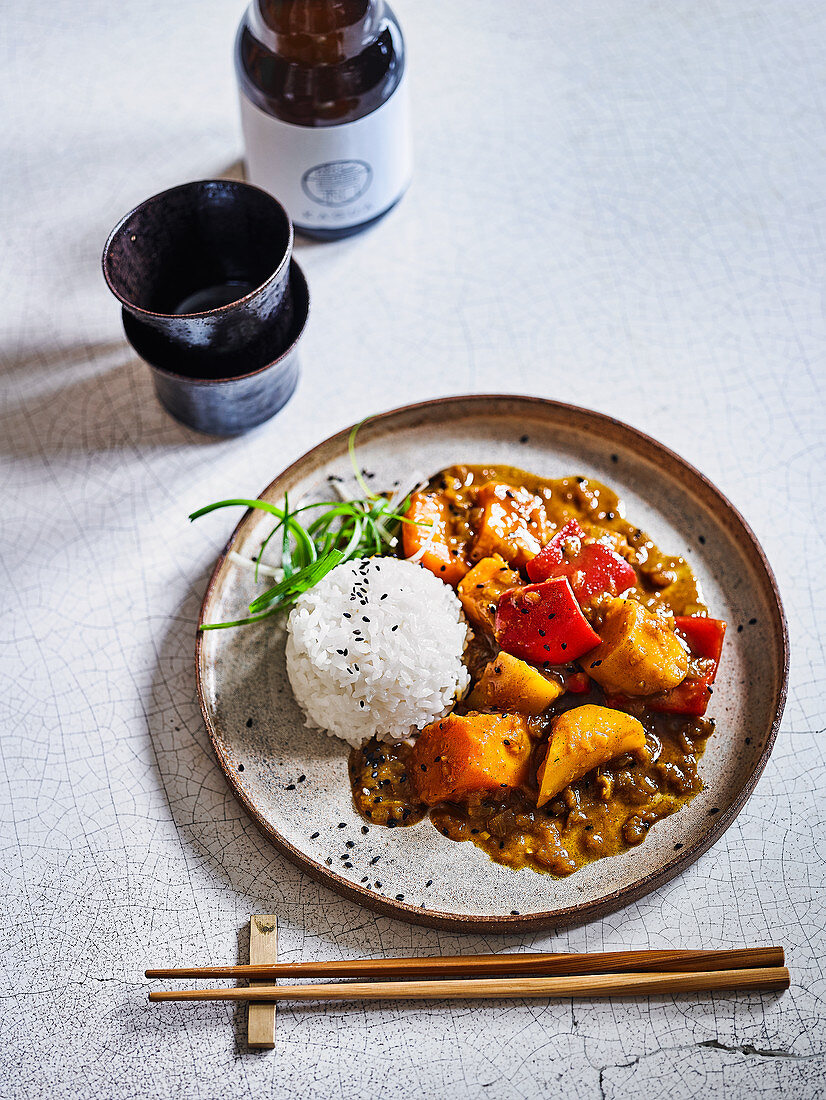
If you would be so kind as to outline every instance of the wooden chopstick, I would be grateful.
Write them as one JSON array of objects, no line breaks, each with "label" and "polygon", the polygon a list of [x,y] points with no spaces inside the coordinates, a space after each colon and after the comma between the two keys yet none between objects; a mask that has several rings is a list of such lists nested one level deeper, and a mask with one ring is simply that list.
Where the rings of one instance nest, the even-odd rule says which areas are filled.
[{"label": "wooden chopstick", "polygon": [[717,990],[776,991],[788,989],[790,982],[789,972],[784,966],[720,971],[605,974],[535,978],[500,978],[453,980],[318,984],[292,986],[252,987],[150,992],[150,1001],[270,1001],[293,1000],[339,1001],[449,999],[556,998],[661,995],[685,992],[709,992]]},{"label": "wooden chopstick", "polygon": [[223,966],[162,968],[145,970],[147,978],[248,978],[256,980],[275,980],[281,978],[321,978],[444,977],[486,975],[565,975],[653,971],[680,972],[726,970],[783,966],[785,961],[783,948],[778,946],[725,950],[641,950],[598,953],[529,953],[333,961]]}]

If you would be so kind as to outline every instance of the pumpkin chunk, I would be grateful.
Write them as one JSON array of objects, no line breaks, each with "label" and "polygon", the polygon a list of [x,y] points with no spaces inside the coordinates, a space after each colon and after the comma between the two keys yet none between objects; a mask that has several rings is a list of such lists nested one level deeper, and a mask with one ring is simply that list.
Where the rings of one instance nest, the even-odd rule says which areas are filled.
[{"label": "pumpkin chunk", "polygon": [[531,716],[541,715],[564,691],[562,685],[545,677],[542,673],[525,662],[505,652],[500,652],[497,657],[488,664],[468,699],[469,705],[475,709],[490,707],[500,711],[512,711]]},{"label": "pumpkin chunk", "polygon": [[539,785],[538,806],[542,806],[566,787],[597,767],[626,752],[639,752],[645,747],[645,730],[638,720],[623,712],[595,705],[586,705],[566,711],[553,722],[546,755],[536,774]]},{"label": "pumpkin chunk", "polygon": [[411,759],[411,780],[421,801],[432,806],[444,801],[460,801],[475,793],[524,786],[528,777],[531,747],[526,718],[517,714],[488,714],[470,713],[463,716],[452,714],[425,727],[416,742]]},{"label": "pumpkin chunk", "polygon": [[470,552],[471,560],[476,562],[498,553],[510,565],[520,569],[537,555],[553,533],[543,501],[530,491],[501,483],[491,482],[480,486],[477,495],[477,503],[483,510],[477,529],[477,535]]},{"label": "pumpkin chunk", "polygon": [[410,505],[405,518],[411,522],[402,524],[402,534],[404,554],[408,559],[424,550],[419,559],[422,565],[454,588],[471,567],[464,559],[459,543],[450,538],[450,513],[448,501],[440,493],[415,493],[411,496]]},{"label": "pumpkin chunk", "polygon": [[611,695],[645,696],[672,689],[683,681],[689,669],[689,655],[681,641],[665,623],[635,600],[615,598],[609,602],[600,631],[601,644],[591,651],[583,663],[583,669]]},{"label": "pumpkin chunk", "polygon": [[480,561],[460,581],[457,591],[467,617],[473,625],[485,630],[490,634],[494,634],[496,610],[501,594],[508,589],[521,584],[520,574],[509,567],[501,556],[496,554]]}]

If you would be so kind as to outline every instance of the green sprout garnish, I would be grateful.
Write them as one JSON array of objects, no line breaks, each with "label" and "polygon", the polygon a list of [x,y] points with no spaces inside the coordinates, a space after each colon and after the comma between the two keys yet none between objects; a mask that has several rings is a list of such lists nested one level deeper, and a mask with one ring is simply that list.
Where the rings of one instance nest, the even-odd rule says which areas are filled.
[{"label": "green sprout garnish", "polygon": [[[292,509],[285,492],[283,508],[265,501],[242,498],[227,499],[202,507],[188,517],[192,521],[217,509],[238,506],[264,511],[274,516],[277,522],[264,540],[255,559],[255,575],[256,582],[265,549],[275,534],[281,533],[281,570],[283,578],[249,603],[250,616],[229,622],[202,624],[200,630],[222,629],[254,623],[289,609],[300,595],[311,588],[341,562],[364,557],[383,556],[393,552],[396,544],[396,535],[402,523],[416,522],[405,518],[410,502],[409,496],[394,508],[387,497],[371,492],[355,460],[355,438],[361,424],[350,431],[348,450],[356,480],[365,497],[341,502],[317,502]],[[304,520],[305,513],[322,509],[309,523]]]}]

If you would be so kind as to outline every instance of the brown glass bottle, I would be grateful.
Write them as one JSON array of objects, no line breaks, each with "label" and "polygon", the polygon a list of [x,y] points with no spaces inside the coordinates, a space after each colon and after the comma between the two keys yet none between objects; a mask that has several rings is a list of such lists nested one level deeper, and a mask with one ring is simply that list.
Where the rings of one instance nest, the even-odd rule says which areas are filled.
[{"label": "brown glass bottle", "polygon": [[384,0],[253,0],[240,26],[235,50],[249,180],[271,192],[285,205],[298,231],[318,239],[337,239],[360,231],[379,219],[398,201],[409,183],[411,167],[403,36],[394,15]]}]

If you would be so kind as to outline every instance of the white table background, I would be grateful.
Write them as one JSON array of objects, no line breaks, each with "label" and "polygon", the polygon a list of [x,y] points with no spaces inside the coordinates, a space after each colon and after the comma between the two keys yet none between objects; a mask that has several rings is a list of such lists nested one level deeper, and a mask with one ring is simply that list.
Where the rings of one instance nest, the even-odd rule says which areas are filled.
[{"label": "white table background", "polygon": [[[60,1],[2,7],[0,414],[2,585],[2,712],[3,1097],[185,1098],[492,1097],[826,1096],[824,981],[824,584],[824,129],[826,7],[815,0],[585,0],[581,3],[397,0],[410,46],[415,111],[416,181],[399,208],[372,232],[339,245],[298,245],[313,297],[299,392],[278,418],[242,439],[215,442],[179,427],[155,403],[147,370],[129,350],[99,270],[99,251],[114,221],[148,195],[184,180],[235,172],[241,149],[230,52],[244,0],[143,0],[140,4]],[[394,922],[342,900],[295,870],[263,839],[230,794],[202,729],[193,683],[193,631],[205,579],[235,517],[221,513],[190,527],[187,512],[224,495],[253,495],[310,445],[365,414],[424,398],[470,391],[520,391],[606,410],[666,442],[713,479],[752,523],[777,573],[792,633],[791,692],[776,749],[757,790],[730,831],[694,866],[657,893],[600,922],[559,935],[460,937]],[[785,944],[794,984],[784,997],[675,997],[657,1001],[280,1008],[276,1051],[246,1050],[243,1011],[220,1005],[147,1006],[144,966],[166,962],[236,962],[250,912],[278,912],[283,959],[537,948],[587,950],[632,946]]]}]

